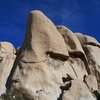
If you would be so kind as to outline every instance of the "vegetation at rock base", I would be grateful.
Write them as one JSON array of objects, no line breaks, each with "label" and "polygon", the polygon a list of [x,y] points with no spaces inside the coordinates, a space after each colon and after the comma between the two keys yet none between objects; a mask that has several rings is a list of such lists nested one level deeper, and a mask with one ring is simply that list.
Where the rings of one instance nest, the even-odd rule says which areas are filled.
[{"label": "vegetation at rock base", "polygon": [[19,93],[14,91],[8,90],[6,90],[8,91],[1,96],[2,100],[24,100],[23,96]]},{"label": "vegetation at rock base", "polygon": [[94,90],[93,95],[94,93],[97,98],[97,100],[100,100],[100,93],[97,92],[99,91],[95,91]]}]

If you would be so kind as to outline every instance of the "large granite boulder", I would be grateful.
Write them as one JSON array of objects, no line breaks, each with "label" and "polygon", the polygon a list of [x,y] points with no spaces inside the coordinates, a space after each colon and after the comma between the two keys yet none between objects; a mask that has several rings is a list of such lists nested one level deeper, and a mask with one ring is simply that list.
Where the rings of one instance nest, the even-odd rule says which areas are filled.
[{"label": "large granite boulder", "polygon": [[85,53],[86,53],[89,65],[89,67],[92,74],[93,72],[93,76],[94,74],[98,82],[98,88],[100,93],[100,48],[97,46],[89,45],[85,45],[83,46]]},{"label": "large granite boulder", "polygon": [[84,52],[81,45],[79,40],[75,34],[70,30],[66,27],[61,25],[57,25],[59,26],[56,26],[58,30],[61,34],[63,37],[69,52],[70,53],[74,54],[75,55],[79,55],[77,56],[81,55],[80,56],[84,54]]},{"label": "large granite boulder", "polygon": [[99,100],[100,94],[100,60],[99,62],[100,56],[100,45],[94,38],[78,33],[74,33],[66,27],[61,25],[55,26],[51,20],[40,11],[36,10],[35,11],[31,11],[29,14],[27,26],[26,33],[24,41],[22,45],[17,51],[15,57],[15,50],[11,43],[4,42],[0,42],[0,94],[4,93],[7,89],[8,89],[17,93],[21,93],[22,97],[23,95],[24,100]]},{"label": "large granite boulder", "polygon": [[81,44],[83,45],[87,44],[91,45],[98,46],[100,47],[100,45],[98,41],[94,38],[90,36],[86,35],[84,35],[81,33],[75,33],[75,34],[78,38],[79,39]]},{"label": "large granite boulder", "polygon": [[16,57],[14,53],[15,53],[15,50],[12,44],[7,42],[0,42],[0,95],[6,91],[6,86],[7,80],[9,76],[14,63]]},{"label": "large granite boulder", "polygon": [[42,12],[35,10],[36,11],[31,11],[28,18],[28,22],[27,26],[25,39],[23,45],[21,49],[21,54],[22,58],[21,59],[26,62],[38,62],[46,60],[46,54],[51,53],[52,55],[52,53],[58,56],[58,55],[65,59],[66,59],[68,55],[69,57],[68,51],[62,36],[59,33],[55,26],[50,19],[47,18]]},{"label": "large granite boulder", "polygon": [[96,100],[95,96],[94,98],[93,96],[90,92],[87,87],[82,81],[76,80],[72,80],[71,82],[71,86],[69,90],[67,91],[63,91],[62,99],[59,100]]},{"label": "large granite boulder", "polygon": [[[87,86],[84,82],[84,76],[88,76],[88,72],[86,68],[85,60],[81,59],[81,56],[85,55],[85,54],[77,37],[72,32],[68,31],[66,33],[67,28],[61,27],[63,29],[59,31],[59,25],[56,29],[55,25],[41,12],[39,11],[32,11],[29,15],[28,23],[24,42],[22,46],[17,53],[17,57],[14,66],[15,69],[13,73],[11,87],[12,90],[18,91],[23,94],[25,100],[67,100],[68,93],[67,95],[67,92],[73,93],[69,91],[69,89],[73,90],[74,89],[79,92],[77,93],[79,94],[75,93],[76,97],[80,96],[79,100],[84,96],[88,100],[88,96],[91,100],[95,100],[95,97],[92,95]],[[70,56],[69,53],[77,53],[76,56]],[[74,95],[72,95],[73,97],[69,99],[68,100],[74,100]],[[80,81],[84,83],[79,87],[80,83]],[[79,93],[82,91],[83,96]],[[79,90],[81,86],[83,90]],[[63,37],[62,33],[63,34],[65,35]],[[62,30],[66,30],[63,32]],[[74,82],[75,80],[75,84],[74,86]]]}]

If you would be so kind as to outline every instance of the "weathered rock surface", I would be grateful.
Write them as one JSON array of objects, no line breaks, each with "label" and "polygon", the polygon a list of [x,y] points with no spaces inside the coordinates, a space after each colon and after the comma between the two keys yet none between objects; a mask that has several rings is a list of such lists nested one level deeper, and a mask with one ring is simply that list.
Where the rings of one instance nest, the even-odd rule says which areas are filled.
[{"label": "weathered rock surface", "polygon": [[98,41],[94,38],[90,36],[81,34],[82,33],[75,33],[79,39],[81,44],[83,45],[86,44],[97,46],[99,46],[100,48],[100,45]]},{"label": "weathered rock surface", "polygon": [[38,62],[46,60],[46,53],[52,53],[63,56],[63,57],[68,58],[66,57],[70,55],[68,55],[68,51],[62,36],[60,35],[55,26],[52,22],[52,21],[47,18],[42,12],[38,11],[33,11],[31,12],[30,12],[28,20],[27,28],[26,33],[25,40],[21,49],[22,56],[22,60],[26,62]]},{"label": "weathered rock surface", "polygon": [[[28,18],[28,22],[27,26],[25,39],[21,48],[17,51],[16,55],[17,55],[15,62],[14,60],[15,58],[14,51],[11,46],[1,43],[6,50],[4,50],[8,53],[3,53],[5,59],[3,63],[2,56],[0,59],[1,63],[0,68],[0,88],[3,87],[3,90],[7,88],[11,90],[16,91],[22,94],[25,100],[100,100],[98,94],[99,96],[100,88],[100,61],[99,63],[100,55],[100,45],[94,38],[78,33],[74,33],[70,30],[64,26],[55,26],[51,20],[45,16],[42,12],[35,10],[36,11],[31,11]],[[1,52],[3,48],[0,48]],[[5,88],[5,84],[9,84],[6,86]],[[9,63],[9,66],[5,66],[8,65]],[[4,70],[1,69],[2,67]]]},{"label": "weathered rock surface", "polygon": [[15,49],[14,49],[13,45],[7,42],[0,42],[0,94],[4,93],[6,90],[6,84],[8,77],[10,74],[11,70],[13,66],[13,64],[15,60],[16,57],[14,53],[15,53]]},{"label": "weathered rock surface", "polygon": [[98,85],[96,77],[92,74],[89,75],[85,77],[84,76],[84,81],[91,92],[96,91],[98,91]]},{"label": "weathered rock surface", "polygon": [[83,55],[84,53],[84,52],[81,45],[79,40],[75,34],[70,30],[64,26],[58,25],[60,26],[57,26],[58,31],[60,32],[63,37],[67,47],[70,53],[73,53],[75,55]]},{"label": "weathered rock surface", "polygon": [[76,80],[72,80],[71,82],[71,86],[69,90],[64,92],[63,97],[62,95],[62,100],[96,100],[96,98],[94,98],[86,86],[82,81]]},{"label": "weathered rock surface", "polygon": [[87,57],[89,65],[89,66],[91,73],[93,73],[95,76],[98,82],[98,88],[100,92],[100,48],[98,46],[88,45],[84,45],[84,47],[83,47],[85,52],[86,52]]}]

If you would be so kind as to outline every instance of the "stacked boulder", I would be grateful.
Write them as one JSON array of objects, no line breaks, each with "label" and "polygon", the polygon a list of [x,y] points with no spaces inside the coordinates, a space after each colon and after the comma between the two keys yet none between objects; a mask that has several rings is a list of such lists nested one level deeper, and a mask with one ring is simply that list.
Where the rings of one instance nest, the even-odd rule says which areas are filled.
[{"label": "stacked boulder", "polygon": [[[25,39],[21,48],[17,51],[16,55],[17,55],[16,59],[15,60],[15,55],[12,51],[12,48],[11,50],[7,48],[11,53],[14,57],[10,56],[10,61],[12,57],[13,58],[13,62],[8,66],[4,66],[4,70],[7,67],[7,69],[3,71],[6,72],[6,76],[4,78],[4,79],[0,78],[5,81],[2,83],[0,80],[0,86],[1,88],[2,84],[5,89],[5,84],[9,84],[10,85],[6,85],[7,90],[8,88],[14,91],[20,92],[23,96],[25,100],[97,100],[98,96],[97,98],[96,92],[97,93],[99,94],[100,90],[100,68],[99,70],[100,64],[99,60],[100,56],[100,44],[93,38],[89,36],[84,35],[80,33],[74,33],[70,30],[64,26],[61,25],[55,26],[51,20],[40,11],[36,10],[35,11],[31,11],[29,15],[28,20],[26,32]],[[5,75],[0,72],[1,78]],[[4,60],[10,63],[9,59]],[[0,58],[0,59],[3,64],[2,58]]]}]

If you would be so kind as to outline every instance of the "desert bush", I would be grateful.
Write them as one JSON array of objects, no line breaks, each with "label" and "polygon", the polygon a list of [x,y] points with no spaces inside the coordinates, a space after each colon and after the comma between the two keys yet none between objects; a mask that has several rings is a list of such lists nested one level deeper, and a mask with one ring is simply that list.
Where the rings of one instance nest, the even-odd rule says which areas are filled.
[{"label": "desert bush", "polygon": [[22,95],[20,95],[22,94],[14,91],[8,90],[7,89],[6,93],[5,93],[1,96],[2,100],[24,100]]}]

